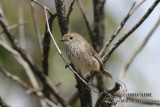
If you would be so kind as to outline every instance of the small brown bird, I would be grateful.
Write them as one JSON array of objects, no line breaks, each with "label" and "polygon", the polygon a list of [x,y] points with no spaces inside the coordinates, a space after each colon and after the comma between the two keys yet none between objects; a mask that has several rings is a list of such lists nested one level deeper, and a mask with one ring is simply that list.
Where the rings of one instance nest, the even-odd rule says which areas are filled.
[{"label": "small brown bird", "polygon": [[100,57],[96,51],[94,49],[80,34],[74,33],[68,33],[63,36],[63,39],[59,40],[62,41],[64,44],[66,49],[66,53],[69,59],[75,67],[77,70],[84,71],[96,71],[100,72],[104,74],[108,77],[113,78],[113,76],[109,73],[108,73],[104,67],[104,66]]}]

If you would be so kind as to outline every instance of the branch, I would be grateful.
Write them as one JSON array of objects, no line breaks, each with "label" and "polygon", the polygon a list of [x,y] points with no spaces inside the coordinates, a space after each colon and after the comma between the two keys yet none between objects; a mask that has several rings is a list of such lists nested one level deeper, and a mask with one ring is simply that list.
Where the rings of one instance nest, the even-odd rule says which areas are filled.
[{"label": "branch", "polygon": [[55,4],[58,18],[58,22],[60,27],[60,30],[62,34],[63,35],[69,32],[70,32],[69,20],[67,19],[69,19],[66,13],[65,9],[64,0],[55,0]]},{"label": "branch", "polygon": [[76,87],[79,93],[78,92],[80,101],[82,107],[92,107],[92,100],[91,89],[86,86],[80,79],[76,77],[77,84]]},{"label": "branch", "polygon": [[121,38],[114,44],[112,46],[109,50],[102,58],[103,62],[106,62],[117,47],[122,43],[123,43],[123,41],[127,39],[141,24],[145,21],[152,12],[156,6],[157,6],[160,1],[160,0],[155,0],[155,1],[145,14],[138,22],[136,25],[131,28],[131,30],[130,30]]},{"label": "branch", "polygon": [[111,43],[114,39],[119,33],[122,29],[125,24],[133,13],[147,0],[144,0],[138,4],[135,8],[133,8],[135,5],[135,1],[133,4],[130,10],[126,16],[122,21],[121,23],[117,28],[113,34],[110,38],[105,44],[99,53],[99,54],[102,58],[103,53],[104,55],[105,50]]},{"label": "branch", "polygon": [[[23,46],[21,47],[25,49],[26,48],[25,37],[24,30],[24,26],[19,26],[19,35],[20,45]],[[19,20],[18,18],[19,23],[20,23],[24,22],[24,18],[22,6],[20,3],[19,8]]]},{"label": "branch", "polygon": [[92,30],[88,20],[86,14],[82,5],[80,1],[78,0],[76,0],[79,8],[83,16],[88,29],[88,31],[91,37],[92,33]]},{"label": "branch", "polygon": [[[116,105],[115,101],[114,103],[114,98],[111,96],[107,96],[106,95],[107,92],[108,94],[109,95],[109,93],[112,94],[116,92],[120,89],[121,86],[123,94],[125,92],[126,94],[127,89],[126,91],[126,87],[124,83],[120,81],[118,81],[114,84],[116,85],[111,89],[110,89],[103,93],[102,92],[99,98],[98,97],[95,107],[100,107],[103,102],[105,102],[106,98],[107,100],[108,101],[107,97],[108,98],[109,98],[110,103]],[[124,98],[123,97],[123,99],[124,99]]]},{"label": "branch", "polygon": [[[106,81],[106,77],[100,73],[98,72],[93,72],[93,74],[91,74],[91,78],[95,79],[94,78],[95,75],[96,79],[95,77],[96,84],[94,85],[98,88],[99,92],[103,92],[101,91],[106,90],[107,85],[108,85]],[[92,81],[93,81],[93,80],[92,79]]]},{"label": "branch", "polygon": [[23,81],[18,77],[9,73],[10,72],[7,72],[0,67],[0,72],[2,73],[7,77],[15,81],[23,87],[28,89],[32,88],[29,86]]},{"label": "branch", "polygon": [[121,30],[129,18],[133,13],[133,11],[132,11],[135,5],[135,2],[134,2],[131,8],[126,16],[122,21],[113,34],[110,38],[105,44],[99,53],[99,54],[102,58],[103,53],[104,55],[105,50],[114,39],[118,34]]},{"label": "branch", "polygon": [[[10,26],[9,29],[10,30],[12,30],[20,26],[27,25],[29,23],[26,21],[24,22]],[[3,33],[4,33],[6,32],[2,31],[1,30],[0,35]]]},{"label": "branch", "polygon": [[22,57],[29,65],[30,67],[33,71],[39,78],[42,83],[46,85],[46,89],[47,87],[50,91],[57,99],[63,106],[66,106],[65,101],[61,95],[60,97],[60,95],[56,89],[57,88],[53,85],[52,84],[50,80],[46,77],[40,69],[33,61],[27,52],[20,47],[17,41],[14,37],[14,36],[10,31],[8,27],[7,21],[5,19],[2,13],[2,9],[0,7],[0,23],[3,29],[10,41],[13,47]]},{"label": "branch", "polygon": [[[35,90],[33,88],[29,86],[23,81],[18,77],[14,75],[9,73],[10,72],[7,72],[0,67],[0,72],[1,72],[7,77],[11,79],[19,84],[24,88],[28,90]],[[40,100],[44,101],[52,107],[55,107],[55,104],[51,101],[43,96],[43,93],[41,92],[36,91],[36,92],[32,94],[36,95],[36,96],[41,99],[38,100],[42,101]],[[3,105],[2,107],[4,107]],[[0,105],[1,105],[1,104],[0,103]]]},{"label": "branch", "polygon": [[[77,74],[78,72],[78,75],[75,74],[75,76],[77,83],[76,87],[79,93],[78,92],[80,101],[82,107],[92,107],[92,102],[91,89],[96,92],[99,93],[98,91],[94,89],[90,84],[89,86],[87,82],[89,82],[90,78],[84,78],[80,71],[77,71],[74,66],[73,65],[72,63],[71,67],[72,66],[74,72],[75,70]],[[80,77],[83,79],[78,78]]]},{"label": "branch", "polygon": [[133,52],[133,55],[129,58],[127,62],[123,68],[123,70],[120,75],[119,78],[119,80],[123,80],[124,76],[126,73],[129,67],[136,57],[143,49],[148,42],[151,37],[156,30],[160,23],[160,17],[159,19],[151,30],[140,45],[136,50],[134,54]]},{"label": "branch", "polygon": [[92,35],[90,35],[91,42],[94,48],[97,52],[99,52],[103,45],[104,41],[103,42],[104,38],[104,21],[103,23],[104,19],[103,21],[104,17],[104,4],[106,0],[94,0],[93,4],[94,12],[94,23],[92,27]]},{"label": "branch", "polygon": [[[42,7],[46,6],[40,3],[36,0],[29,0],[37,4]],[[47,7],[45,8],[51,13],[52,13],[50,9]]]},{"label": "branch", "polygon": [[69,18],[71,13],[73,9],[73,5],[75,1],[76,0],[72,0],[72,2],[71,3],[68,11],[67,14],[68,22],[69,20]]},{"label": "branch", "polygon": [[11,107],[7,104],[6,103],[0,96],[0,107]]},{"label": "branch", "polygon": [[38,41],[40,49],[41,55],[43,55],[43,48],[42,50],[43,46],[42,48],[42,42],[40,33],[37,22],[35,12],[34,3],[29,0],[30,7],[31,9],[32,17],[34,24],[34,26],[36,34]]}]

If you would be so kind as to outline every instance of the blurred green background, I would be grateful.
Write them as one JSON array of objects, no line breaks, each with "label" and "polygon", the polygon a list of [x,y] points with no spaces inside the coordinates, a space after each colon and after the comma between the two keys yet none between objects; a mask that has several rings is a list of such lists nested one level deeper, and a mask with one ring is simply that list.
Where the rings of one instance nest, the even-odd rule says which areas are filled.
[{"label": "blurred green background", "polygon": [[[160,86],[158,84],[160,81],[158,75],[160,75],[160,56],[159,58],[160,50],[159,46],[160,36],[160,29],[159,27],[143,51],[138,56],[129,69],[124,79],[124,83],[126,84],[128,92],[143,93],[152,93],[154,99],[160,100],[160,93],[157,91],[160,90]],[[122,70],[122,68],[128,59],[143,40],[146,35],[158,19],[160,15],[159,11],[160,7],[159,5],[155,10],[143,24],[115,51],[109,60],[106,64],[109,71],[114,75],[115,79],[109,79],[109,85],[113,86],[119,75]],[[32,57],[34,59],[35,63],[42,67],[41,63],[42,59],[38,42],[32,20],[31,11],[28,0],[1,0],[1,2],[5,16],[10,26],[18,23],[19,17],[19,9],[21,5],[24,17],[24,21],[28,21],[30,23],[24,26],[26,49]],[[76,83],[73,73],[64,67],[65,65],[63,61],[59,55],[52,41],[50,47],[49,60],[49,77],[54,84],[61,82],[63,83],[58,87],[59,91],[63,93],[66,98],[72,94],[76,89],[75,87]],[[0,73],[0,96],[12,107],[40,107],[39,102],[35,96],[30,95],[26,94],[25,89],[15,82],[9,79]],[[105,29],[105,42],[109,38],[122,20],[125,16],[129,10],[134,1],[135,0],[118,0],[107,0],[105,4],[105,15],[104,19]],[[29,84],[30,84],[25,72],[23,68],[11,54],[1,47],[0,48],[0,64],[4,69],[13,74],[16,75]],[[71,30],[81,34],[88,38],[88,31],[85,22],[79,9],[75,2],[71,15],[70,20]],[[128,21],[126,25],[118,36],[118,37],[114,42],[130,29],[143,15],[147,10],[153,2],[153,0],[148,0],[142,5]],[[35,4],[36,18],[40,32],[43,38],[45,27],[45,19],[43,9],[39,6]],[[81,0],[90,24],[91,26],[93,23],[93,13],[92,0]],[[56,17],[53,23],[53,34],[62,52],[67,60],[65,53],[63,44],[57,40],[62,38]],[[19,30],[20,29],[16,28],[12,30],[16,38],[20,41]],[[130,103],[127,103],[127,107],[134,107],[138,105],[140,107],[147,107],[146,105],[142,105]],[[44,1],[43,0],[39,1],[43,3],[45,2],[50,4],[48,7],[52,6],[52,10],[54,13],[54,3],[53,5],[49,2],[53,0],[48,0]],[[71,1],[72,0],[65,0],[66,8],[67,10]],[[74,105],[76,107],[80,104],[78,100]],[[136,0],[137,5],[141,1]],[[3,33],[1,36],[7,37]],[[119,103],[118,107],[122,105]],[[2,29],[0,26],[0,32]]]}]

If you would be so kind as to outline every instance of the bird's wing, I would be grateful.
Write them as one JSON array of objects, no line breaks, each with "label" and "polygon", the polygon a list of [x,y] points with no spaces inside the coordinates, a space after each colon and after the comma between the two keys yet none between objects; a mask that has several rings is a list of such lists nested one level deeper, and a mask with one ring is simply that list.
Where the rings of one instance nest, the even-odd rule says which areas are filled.
[{"label": "bird's wing", "polygon": [[[101,60],[101,59],[98,54],[94,49],[92,46],[89,46],[90,49],[87,50],[90,50],[92,55],[97,59],[100,65],[100,70],[104,70],[104,66]],[[90,44],[89,43],[89,45],[90,45]]]},{"label": "bird's wing", "polygon": [[108,72],[107,71],[104,67],[104,66],[99,55],[98,54],[93,48],[94,47],[90,46],[90,49],[87,50],[91,50],[91,54],[97,59],[100,65],[100,71],[108,77],[113,78],[113,76]]}]

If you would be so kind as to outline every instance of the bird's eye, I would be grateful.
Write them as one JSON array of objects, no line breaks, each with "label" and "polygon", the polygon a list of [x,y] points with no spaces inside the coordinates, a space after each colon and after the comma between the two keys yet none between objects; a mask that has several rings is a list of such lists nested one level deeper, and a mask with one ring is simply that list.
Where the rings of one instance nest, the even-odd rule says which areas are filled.
[{"label": "bird's eye", "polygon": [[74,39],[72,38],[74,37],[70,37],[70,40]]}]

